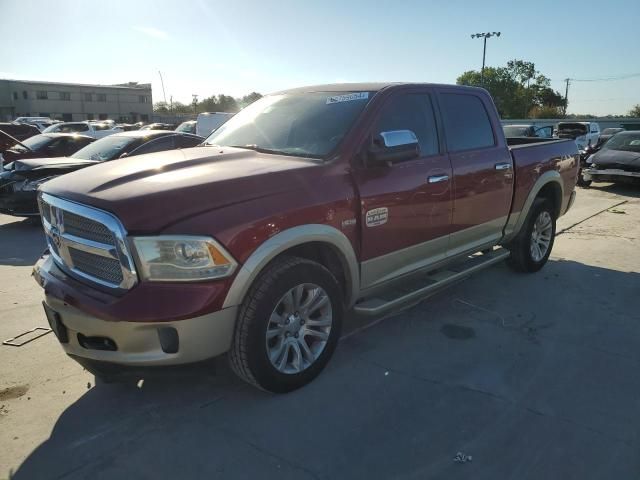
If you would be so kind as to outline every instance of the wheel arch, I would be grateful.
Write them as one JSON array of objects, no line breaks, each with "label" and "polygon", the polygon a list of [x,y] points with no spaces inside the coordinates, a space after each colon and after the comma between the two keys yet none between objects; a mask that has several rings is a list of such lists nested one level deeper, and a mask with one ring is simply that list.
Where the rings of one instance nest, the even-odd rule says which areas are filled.
[{"label": "wheel arch", "polygon": [[551,170],[544,173],[538,178],[528,195],[523,207],[519,214],[512,213],[506,228],[504,242],[512,239],[519,234],[533,205],[534,201],[538,198],[548,198],[554,205],[556,219],[561,215],[564,195],[564,186],[562,178],[559,172],[555,170]]},{"label": "wheel arch", "polygon": [[340,231],[331,226],[319,224],[310,224],[293,227],[278,233],[261,244],[250,256],[240,269],[234,280],[224,301],[223,309],[241,304],[251,286],[261,273],[276,257],[287,253],[316,261],[324,265],[335,275],[341,273],[341,278],[337,278],[343,285],[345,293],[345,304],[350,307],[358,297],[360,283],[358,262],[350,240]]}]

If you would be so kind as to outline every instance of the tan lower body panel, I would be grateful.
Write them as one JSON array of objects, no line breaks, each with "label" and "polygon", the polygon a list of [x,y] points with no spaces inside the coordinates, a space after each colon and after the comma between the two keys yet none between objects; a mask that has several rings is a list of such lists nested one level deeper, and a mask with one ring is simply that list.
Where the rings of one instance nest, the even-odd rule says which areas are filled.
[{"label": "tan lower body panel", "polygon": [[[152,366],[185,364],[204,360],[222,354],[230,349],[236,317],[237,307],[233,307],[199,317],[171,322],[150,323],[146,322],[106,321],[89,315],[53,297],[47,296],[45,302],[60,315],[62,322],[68,331],[69,342],[61,345],[67,354],[94,360],[132,366]],[[116,343],[118,351],[108,351],[83,348],[78,341],[78,333],[88,337],[108,337]],[[179,350],[175,353],[165,353],[161,347],[157,330],[162,327],[172,327],[177,330],[179,341]]]},{"label": "tan lower body panel", "polygon": [[455,257],[465,252],[472,251],[476,248],[481,249],[489,245],[498,243],[502,237],[502,231],[507,221],[507,216],[456,232],[450,235],[438,238],[391,253],[365,261],[361,266],[361,290],[365,290],[387,282],[411,272],[427,268],[432,265],[438,264],[450,257]]}]

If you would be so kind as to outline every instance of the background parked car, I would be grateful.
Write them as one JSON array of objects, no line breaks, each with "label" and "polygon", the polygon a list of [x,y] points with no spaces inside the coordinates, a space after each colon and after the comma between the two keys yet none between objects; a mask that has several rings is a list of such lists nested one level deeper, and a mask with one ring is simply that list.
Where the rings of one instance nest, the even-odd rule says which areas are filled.
[{"label": "background parked car", "polygon": [[596,145],[598,146],[598,147],[602,145],[607,141],[614,135],[623,131],[625,131],[625,128],[607,128],[603,130],[600,134],[599,140],[598,141]]},{"label": "background parked car", "polygon": [[625,131],[617,133],[613,136],[593,155],[587,161],[589,167],[583,170],[583,178],[582,182],[584,186],[588,186],[592,181],[636,181],[640,180],[640,131]]},{"label": "background parked car", "polygon": [[174,130],[175,126],[175,125],[171,124],[161,123],[151,123],[153,124],[146,125],[140,128],[140,130]]},{"label": "background parked car", "polygon": [[41,132],[48,127],[52,125],[57,123],[61,123],[60,121],[54,120],[48,117],[17,117],[13,122],[27,124],[35,126]]},{"label": "background parked car", "polygon": [[14,138],[21,141],[36,135],[41,134],[38,128],[32,125],[28,124],[17,123],[13,122],[14,123],[0,123],[0,130],[10,135]]},{"label": "background parked car", "polygon": [[196,134],[207,138],[211,133],[235,115],[233,113],[219,112],[207,112],[198,114],[196,125]]},{"label": "background parked car", "polygon": [[0,213],[18,216],[38,216],[37,189],[39,185],[55,177],[99,163],[125,157],[175,149],[193,147],[203,142],[204,138],[189,134],[166,131],[133,131],[115,134],[92,143],[68,157],[60,158],[42,158],[16,161],[8,165],[9,170],[0,173]]},{"label": "background parked car", "polygon": [[181,123],[175,130],[177,132],[196,134],[196,123],[198,123],[194,120],[189,120],[191,121],[186,121]]},{"label": "background parked car", "polygon": [[0,162],[5,165],[19,159],[50,157],[58,157],[71,155],[95,140],[94,138],[85,135],[65,133],[52,133],[36,135],[27,139],[22,143],[4,133],[0,132],[0,136],[3,136],[5,148],[0,155]]},{"label": "background parked car", "polygon": [[558,132],[557,134],[559,138],[571,138],[575,140],[579,150],[583,150],[589,145],[597,145],[600,134],[599,124],[594,122],[559,122],[557,128]]},{"label": "background parked car", "polygon": [[551,126],[537,127],[533,125],[504,125],[503,130],[506,137],[530,137],[551,138],[553,135],[553,127]]},{"label": "background parked car", "polygon": [[45,129],[42,133],[80,133],[98,139],[123,131],[123,130],[107,122],[102,123],[84,122],[66,122],[53,125]]}]

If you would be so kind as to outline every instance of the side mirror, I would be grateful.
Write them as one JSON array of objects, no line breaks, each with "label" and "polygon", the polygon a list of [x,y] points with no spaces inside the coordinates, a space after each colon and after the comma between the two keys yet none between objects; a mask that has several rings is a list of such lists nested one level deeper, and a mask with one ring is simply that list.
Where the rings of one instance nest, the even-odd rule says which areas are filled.
[{"label": "side mirror", "polygon": [[122,153],[119,157],[120,159],[128,157],[130,155],[126,152]]},{"label": "side mirror", "polygon": [[417,137],[413,131],[409,130],[394,130],[382,132],[374,138],[371,146],[368,152],[368,161],[372,164],[386,164],[408,160],[419,157],[420,151]]}]

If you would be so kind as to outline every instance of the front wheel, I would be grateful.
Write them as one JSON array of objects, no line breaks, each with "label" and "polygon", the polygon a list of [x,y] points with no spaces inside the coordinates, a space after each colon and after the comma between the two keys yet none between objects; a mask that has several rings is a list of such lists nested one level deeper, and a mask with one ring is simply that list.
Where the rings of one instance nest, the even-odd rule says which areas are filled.
[{"label": "front wheel", "polygon": [[553,247],[556,230],[556,222],[554,210],[551,201],[544,199],[536,199],[521,232],[508,247],[511,252],[508,264],[517,271],[524,272],[535,272],[540,270],[548,260]]},{"label": "front wheel", "polygon": [[339,339],[343,313],[343,298],[338,281],[326,268],[315,262],[296,257],[284,257],[275,261],[256,281],[243,303],[240,312],[229,357],[232,368],[242,379],[264,390],[277,393],[292,391],[309,383],[320,373],[331,357]]}]

